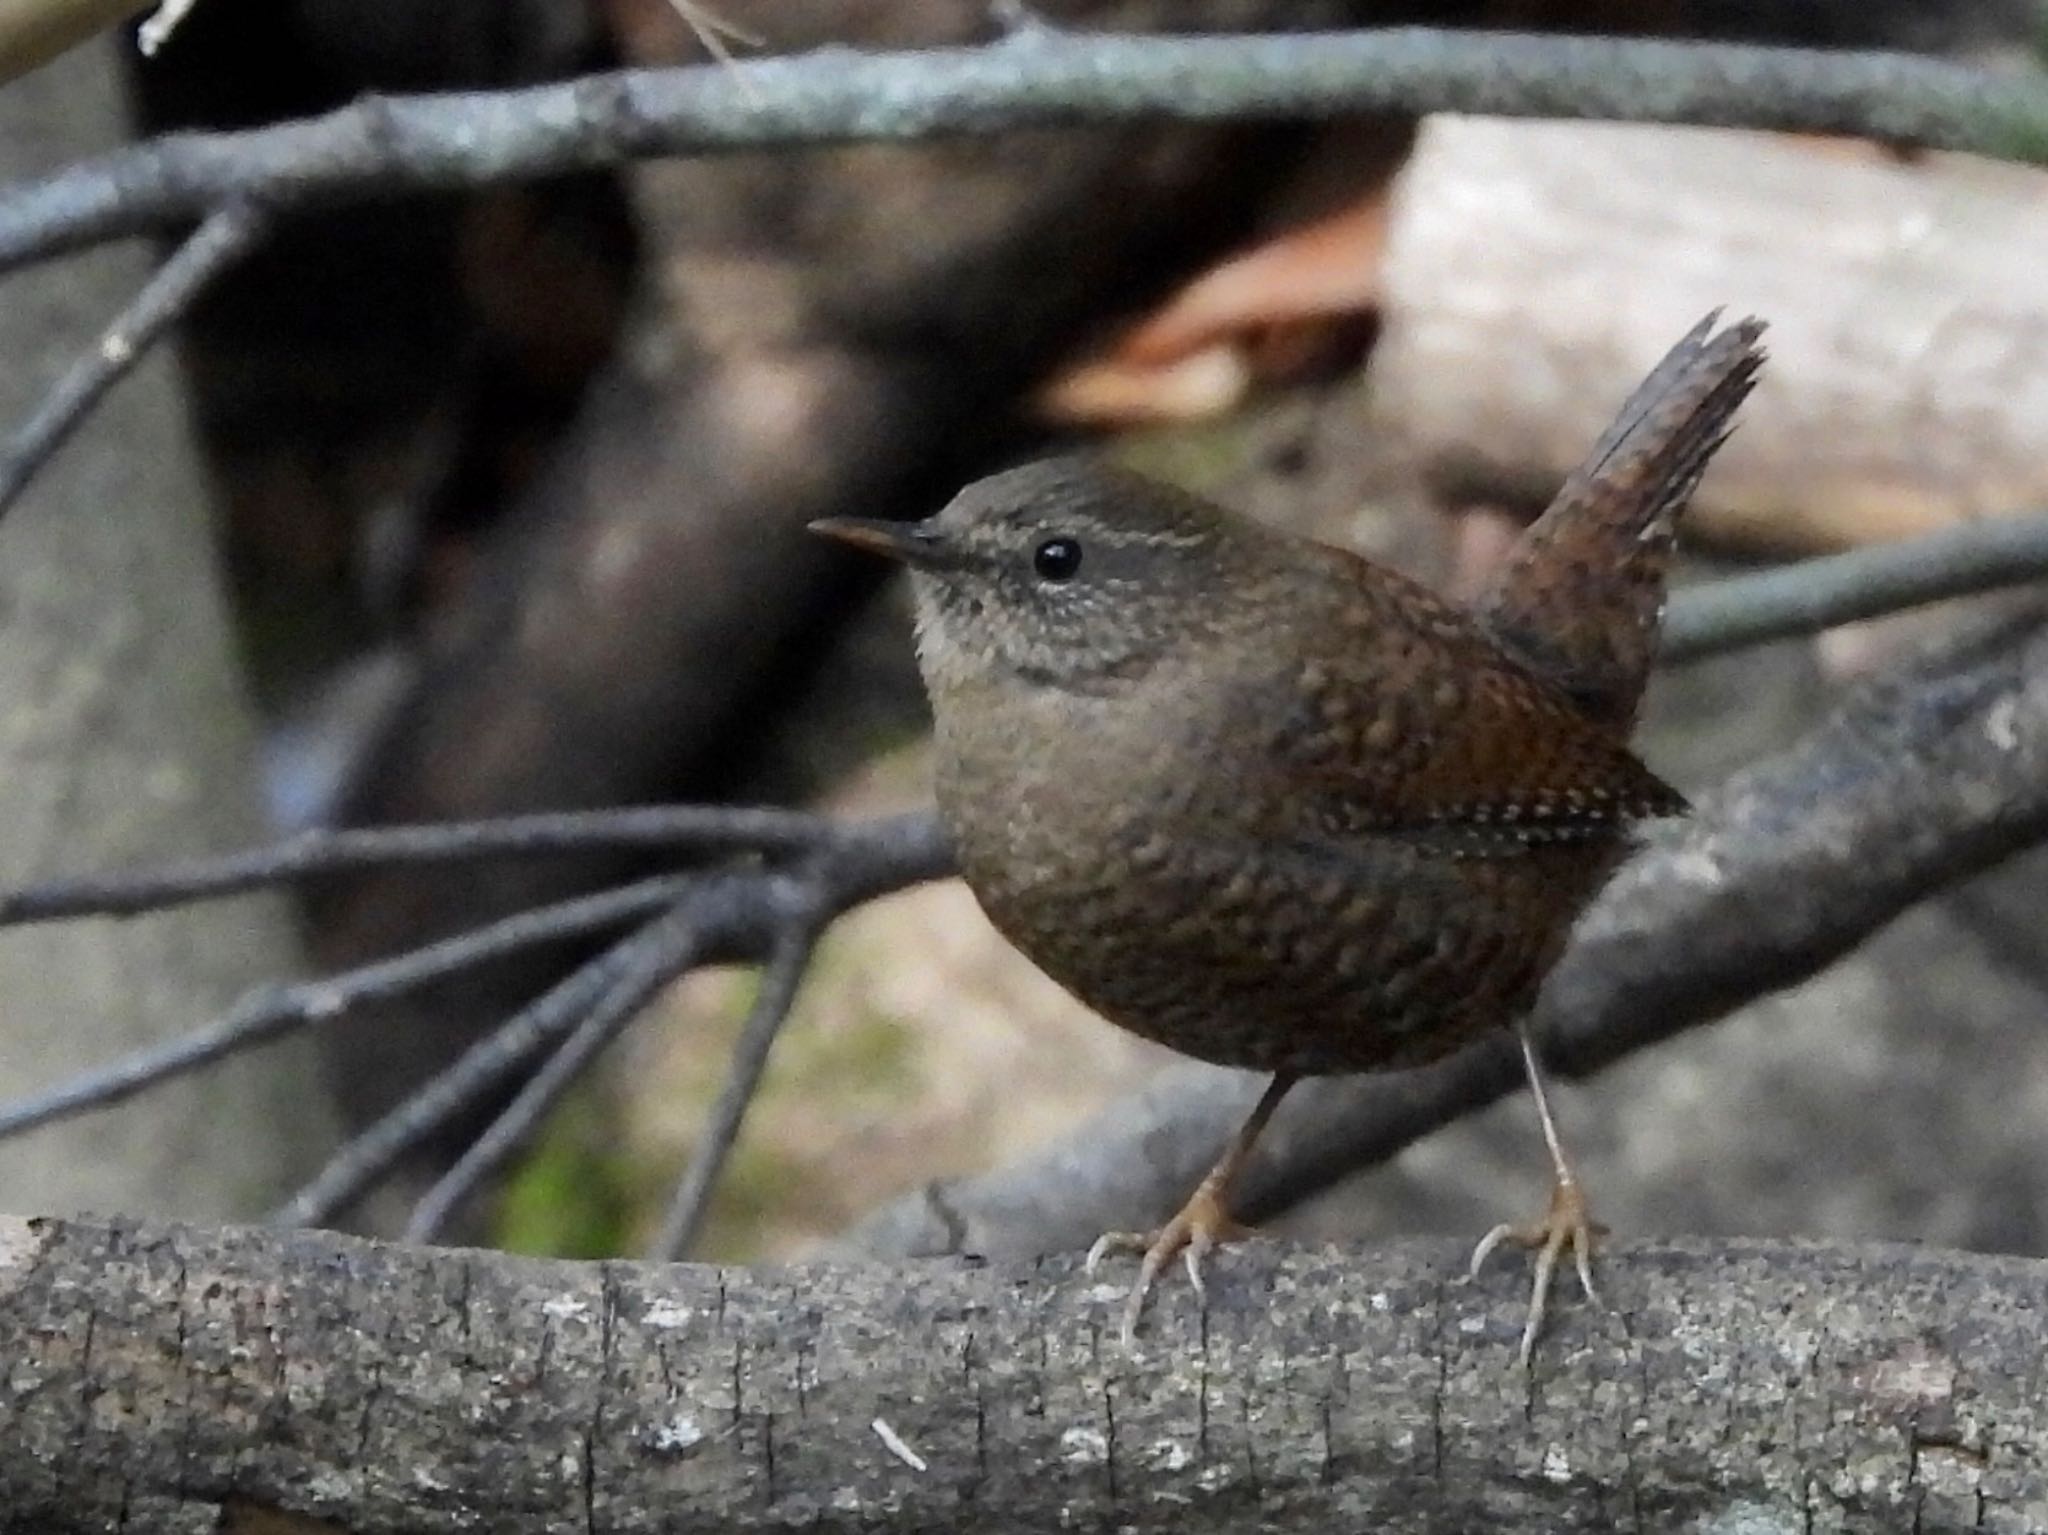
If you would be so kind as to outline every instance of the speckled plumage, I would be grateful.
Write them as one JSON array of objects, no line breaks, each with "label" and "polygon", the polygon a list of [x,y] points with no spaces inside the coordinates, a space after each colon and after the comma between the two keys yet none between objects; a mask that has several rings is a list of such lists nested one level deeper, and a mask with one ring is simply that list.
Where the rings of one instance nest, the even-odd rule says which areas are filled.
[{"label": "speckled plumage", "polygon": [[[1526,1011],[1578,914],[1624,854],[1631,824],[1682,810],[1682,799],[1637,761],[1623,742],[1652,659],[1674,519],[1749,385],[1759,356],[1754,324],[1712,334],[1709,322],[1680,342],[1511,556],[1496,590],[1470,611],[1357,556],[1257,526],[1174,489],[1080,458],[1036,463],[972,485],[919,533],[940,558],[914,563],[921,664],[935,709],[938,799],[968,882],[998,929],[1044,969],[1109,1020],[1189,1055],[1229,1065],[1313,1075],[1410,1065],[1437,1057]],[[1081,568],[1064,584],[1036,578],[1031,551],[1053,536],[1078,542]]]},{"label": "speckled plumage", "polygon": [[[1185,503],[1174,511],[1217,541],[1188,551],[1233,573],[1158,613],[1159,650],[1084,690],[1037,684],[999,665],[956,671],[938,595],[922,596],[925,663],[938,719],[938,798],[969,884],[998,928],[1050,974],[1113,1022],[1191,1055],[1229,1065],[1316,1074],[1412,1064],[1441,1054],[1525,1008],[1577,910],[1618,856],[1630,821],[1677,809],[1680,801],[1562,693],[1505,657],[1469,617],[1401,578],[1338,552],[1296,542]],[[1150,515],[1178,497],[1096,466],[1073,462],[1035,466],[987,484],[993,494],[1059,491],[1070,499],[1059,524],[1102,542],[1082,507],[1098,495],[1121,510],[1142,493]]]}]

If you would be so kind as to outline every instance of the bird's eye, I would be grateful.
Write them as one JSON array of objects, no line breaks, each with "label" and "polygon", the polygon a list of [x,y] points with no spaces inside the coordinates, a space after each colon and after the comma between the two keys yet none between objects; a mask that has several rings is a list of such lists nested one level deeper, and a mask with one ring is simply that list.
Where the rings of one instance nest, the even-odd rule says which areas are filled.
[{"label": "bird's eye", "polygon": [[1079,570],[1082,558],[1081,546],[1075,539],[1068,537],[1052,537],[1038,544],[1033,556],[1034,570],[1040,579],[1053,583],[1062,583],[1071,579]]}]

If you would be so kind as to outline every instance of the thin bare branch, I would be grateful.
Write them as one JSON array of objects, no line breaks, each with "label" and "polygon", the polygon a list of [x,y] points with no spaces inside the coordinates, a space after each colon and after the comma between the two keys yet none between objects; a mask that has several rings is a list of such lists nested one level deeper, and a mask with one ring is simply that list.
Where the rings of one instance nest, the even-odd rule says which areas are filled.
[{"label": "thin bare branch", "polygon": [[54,455],[117,380],[125,376],[163,333],[186,314],[208,286],[249,253],[266,235],[269,219],[251,204],[235,202],[214,213],[158,268],[125,311],[104,332],[96,345],[59,378],[0,453],[0,515],[12,507],[40,468]]},{"label": "thin bare branch", "polygon": [[515,91],[367,99],[320,118],[238,133],[178,135],[132,146],[0,192],[0,269],[129,234],[195,221],[235,200],[280,207],[555,175],[641,158],[866,141],[911,141],[1087,123],[1329,116],[1373,112],[1593,118],[1856,134],[2036,163],[2048,160],[2048,83],[2032,73],[1998,73],[1902,54],[1407,29],[1284,36],[1130,37],[1039,28],[975,47],[864,55],[841,49],[722,65],[625,71]]},{"label": "thin bare branch", "polygon": [[674,1260],[684,1258],[700,1229],[719,1176],[736,1141],[775,1040],[786,1021],[813,952],[819,930],[814,920],[797,922],[781,935],[760,976],[758,995],[734,1045],[725,1082],[673,1196],[660,1232],[648,1255],[652,1260]]},{"label": "thin bare branch", "polygon": [[[955,872],[955,862],[948,837],[935,815],[927,811],[878,818],[840,827],[836,836],[820,850],[813,872],[821,888],[820,908],[826,916],[835,916],[851,907],[918,883],[949,876]],[[798,900],[787,909],[803,912],[812,909]]]},{"label": "thin bare branch", "polygon": [[1777,639],[1805,635],[1942,600],[1981,593],[2048,578],[2048,512],[1967,522],[1914,539],[1798,562],[1690,588],[1673,596],[1659,659],[1675,664]]},{"label": "thin bare branch", "polygon": [[678,918],[658,920],[577,970],[495,1028],[410,1097],[341,1147],[317,1176],[269,1218],[273,1225],[318,1225],[352,1203],[388,1173],[408,1153],[514,1073],[541,1050],[575,1030],[608,995],[672,948]]},{"label": "thin bare branch", "polygon": [[702,954],[706,939],[706,904],[700,892],[686,897],[618,953],[605,989],[563,1044],[527,1079],[511,1102],[417,1204],[404,1231],[406,1241],[432,1242],[452,1215],[533,1133],[574,1082],[640,1013],[661,988],[690,968]]},{"label": "thin bare branch", "polygon": [[332,1020],[365,1003],[403,994],[447,975],[509,953],[602,930],[674,901],[689,887],[687,876],[668,876],[521,913],[410,952],[315,981],[255,989],[222,1016],[173,1041],[132,1054],[103,1068],[0,1107],[0,1139],[52,1121],[111,1105],[166,1080],[282,1036],[302,1026]]},{"label": "thin bare branch", "polygon": [[300,881],[320,874],[410,863],[451,863],[500,858],[546,856],[623,848],[656,848],[701,853],[809,853],[830,845],[846,830],[827,818],[799,811],[712,806],[676,806],[535,814],[482,821],[308,832],[271,844],[230,854],[105,875],[49,881],[0,896],[0,927],[92,915],[123,915]]}]

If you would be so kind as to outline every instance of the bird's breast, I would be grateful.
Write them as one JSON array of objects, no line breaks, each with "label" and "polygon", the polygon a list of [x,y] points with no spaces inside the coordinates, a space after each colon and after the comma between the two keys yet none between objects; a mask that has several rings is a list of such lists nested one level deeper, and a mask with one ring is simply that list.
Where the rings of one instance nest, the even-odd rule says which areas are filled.
[{"label": "bird's breast", "polygon": [[936,795],[968,882],[999,924],[1018,902],[1077,898],[1123,876],[1136,841],[1178,813],[1177,729],[1130,699],[1073,697],[1047,689],[1016,688],[989,699],[964,698],[937,711]]},{"label": "bird's breast", "polygon": [[1229,1065],[1317,1072],[1367,1070],[1428,1060],[1523,1011],[1608,856],[1602,849],[1565,847],[1506,862],[1460,863],[1385,837],[1329,841],[1279,833],[1247,785],[1233,811],[1219,762],[1225,745],[1201,739],[1202,721],[1163,710],[1151,729],[1134,729],[1099,704],[1009,698],[996,708],[939,709],[938,797],[968,882],[996,927],[1041,968],[1109,1020],[1185,1053]]}]

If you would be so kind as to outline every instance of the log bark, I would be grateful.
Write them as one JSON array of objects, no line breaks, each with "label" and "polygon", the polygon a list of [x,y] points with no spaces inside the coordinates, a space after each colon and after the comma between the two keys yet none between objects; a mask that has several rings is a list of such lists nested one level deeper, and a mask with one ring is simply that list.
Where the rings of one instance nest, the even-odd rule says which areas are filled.
[{"label": "log bark", "polygon": [[1903,161],[1869,145],[1800,143],[1753,133],[1438,117],[1427,124],[1395,193],[1382,279],[1385,326],[1373,364],[1376,400],[1450,496],[1541,506],[1667,340],[1712,305],[1770,318],[1770,360],[1759,388],[1688,514],[1688,530],[1755,546],[1809,551],[1923,532],[1956,520],[2048,506],[2048,376],[2036,364],[2048,337],[2048,287],[2037,254],[2048,240],[2048,179],[2036,171],[1941,154]]},{"label": "log bark", "polygon": [[719,1530],[1240,1530],[2025,1531],[2048,1523],[2048,1406],[2036,1384],[2048,1264],[1904,1247],[1670,1243],[1617,1245],[1604,1266],[1613,1311],[1565,1303],[1529,1376],[1514,1367],[1525,1275],[1511,1264],[1467,1284],[1458,1246],[1417,1242],[1344,1249],[1238,1248],[1215,1265],[1206,1307],[1176,1282],[1158,1296],[1133,1354],[1114,1342],[1124,1277],[1091,1281],[1070,1261],[751,1269],[544,1261],[471,1251],[404,1249],[321,1233],[197,1229],[150,1223],[41,1220],[0,1223],[0,1333],[13,1340],[0,1402],[0,1531],[245,1530],[283,1514],[357,1532]]}]

